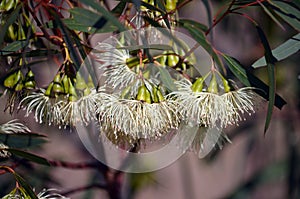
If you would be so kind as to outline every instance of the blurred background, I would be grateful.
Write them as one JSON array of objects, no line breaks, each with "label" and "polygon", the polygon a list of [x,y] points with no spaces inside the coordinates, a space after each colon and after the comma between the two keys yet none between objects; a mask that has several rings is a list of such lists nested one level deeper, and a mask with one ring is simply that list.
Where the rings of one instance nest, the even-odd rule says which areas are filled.
[{"label": "blurred background", "polygon": [[[192,152],[188,152],[174,163],[168,167],[152,173],[138,174],[124,174],[123,179],[122,191],[124,198],[146,199],[159,198],[190,199],[212,199],[225,198],[242,199],[246,198],[257,199],[269,199],[300,198],[300,66],[300,57],[298,52],[287,59],[276,64],[276,77],[277,93],[288,102],[281,111],[275,107],[270,126],[265,136],[263,131],[266,115],[267,103],[262,103],[254,115],[243,122],[237,127],[225,129],[225,132],[233,143],[226,143],[221,150],[216,147],[205,159],[200,159]],[[254,61],[263,56],[264,51],[254,26],[245,19],[237,15],[230,15],[213,29],[213,38],[212,42],[219,51],[224,52],[237,59],[262,80],[267,84],[267,68],[263,67],[255,70],[251,67]],[[84,191],[79,190],[85,186],[100,181],[104,177],[95,169],[78,169],[54,168],[32,164],[23,164],[19,171],[27,179],[36,190],[40,190],[44,187],[54,187],[73,199],[90,198],[108,198],[107,193],[100,188],[95,187]],[[37,124],[32,117],[24,118],[24,111],[11,115],[7,112],[2,112],[0,119],[1,123],[8,121],[12,118],[18,118],[31,128],[33,132],[45,134],[49,137],[49,142],[32,152],[52,160],[62,160],[70,162],[92,162],[96,161],[86,150],[75,132]],[[276,47],[297,33],[297,32],[283,22],[284,30],[277,25],[263,12],[261,7],[251,7],[246,9],[247,13],[256,20],[266,33],[272,49]],[[204,4],[197,0],[188,4],[180,10],[179,17],[193,19],[207,25],[207,16]],[[1,175],[0,180],[0,197],[14,186],[12,178],[8,175]],[[56,72],[51,70],[53,62],[50,58],[45,69],[47,77],[42,75],[36,78],[45,84],[51,81]],[[210,1],[213,13],[223,5],[223,1]],[[0,110],[4,110],[6,102],[5,95],[1,100]],[[106,36],[100,34],[91,39],[100,40]],[[31,68],[38,72],[38,66]],[[115,4],[112,0],[111,7]]]}]

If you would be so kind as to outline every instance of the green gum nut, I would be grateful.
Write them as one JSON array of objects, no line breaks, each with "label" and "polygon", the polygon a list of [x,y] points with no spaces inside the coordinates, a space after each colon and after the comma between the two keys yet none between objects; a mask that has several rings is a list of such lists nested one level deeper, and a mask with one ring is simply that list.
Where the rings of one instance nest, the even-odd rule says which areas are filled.
[{"label": "green gum nut", "polygon": [[166,0],[166,9],[168,12],[172,10],[176,9],[177,0]]},{"label": "green gum nut", "polygon": [[212,72],[212,77],[208,88],[208,92],[216,94],[218,93],[218,86],[215,74],[213,73]]},{"label": "green gum nut", "polygon": [[51,94],[52,89],[54,84],[52,81],[48,86],[45,92],[46,97],[47,96],[50,96]]},{"label": "green gum nut", "polygon": [[15,80],[17,75],[17,72],[16,72],[12,74],[7,77],[4,81],[4,86],[8,88],[13,88],[15,84]]},{"label": "green gum nut", "polygon": [[160,65],[165,66],[166,64],[167,59],[167,55],[164,55],[160,57],[159,61]]},{"label": "green gum nut", "polygon": [[158,102],[161,102],[165,100],[165,99],[159,88],[158,88],[156,93],[158,100]]},{"label": "green gum nut", "polygon": [[229,82],[224,78],[222,78],[222,80],[224,87],[224,92],[228,93],[229,91],[230,93],[231,87],[230,89]]},{"label": "green gum nut", "polygon": [[9,37],[13,40],[16,40],[17,38],[17,34],[16,36],[15,31],[13,25],[10,25],[8,29],[8,33]]},{"label": "green gum nut", "polygon": [[77,100],[77,95],[76,90],[72,83],[70,79],[69,80],[69,94],[68,92],[69,95],[68,100],[72,102],[78,101]]},{"label": "green gum nut", "polygon": [[14,90],[16,91],[20,91],[22,90],[24,85],[23,84],[24,77],[21,71],[22,70],[19,70],[16,75],[15,79],[14,88],[15,86]]},{"label": "green gum nut", "polygon": [[192,84],[191,88],[193,92],[202,92],[204,79],[201,77],[200,77]]},{"label": "green gum nut", "polygon": [[34,72],[33,74],[32,70],[29,70],[26,75],[25,77],[25,81],[24,85],[26,89],[34,89],[36,86],[35,78],[34,77]]},{"label": "green gum nut", "polygon": [[79,71],[76,76],[76,81],[75,88],[82,91],[83,90],[87,88],[87,85],[84,79],[85,78],[81,78],[83,77],[79,74]]},{"label": "green gum nut", "polygon": [[143,85],[139,87],[137,97],[136,99],[140,101],[149,103],[150,105],[151,101],[151,95],[149,91],[148,90],[145,85]]},{"label": "green gum nut", "polygon": [[60,74],[57,74],[54,78],[53,83],[54,83],[53,85],[52,92],[56,94],[57,93],[63,93],[64,91],[64,89],[61,84],[61,79]]},{"label": "green gum nut", "polygon": [[179,58],[175,55],[168,55],[168,61],[167,59],[168,66],[169,66],[171,67],[176,66],[177,62],[178,64]]},{"label": "green gum nut", "polygon": [[69,80],[67,79],[69,79],[67,75],[64,75],[63,79],[62,80],[63,87],[64,89],[64,93],[68,93],[69,91]]},{"label": "green gum nut", "polygon": [[159,101],[157,94],[157,90],[158,90],[156,86],[153,86],[152,91],[152,99],[154,103],[158,103]]}]

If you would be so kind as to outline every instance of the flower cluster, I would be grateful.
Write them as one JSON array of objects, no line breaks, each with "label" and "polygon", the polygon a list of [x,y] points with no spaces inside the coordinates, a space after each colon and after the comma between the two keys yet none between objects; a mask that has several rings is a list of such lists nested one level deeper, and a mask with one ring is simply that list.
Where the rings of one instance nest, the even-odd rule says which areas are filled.
[{"label": "flower cluster", "polygon": [[[243,88],[235,90],[232,90],[227,80],[218,72],[212,71],[203,77],[199,77],[194,83],[187,79],[175,82],[179,90],[170,94],[176,100],[179,105],[180,112],[184,116],[183,120],[191,121],[198,125],[200,125],[211,128],[216,127],[220,129],[226,128],[229,125],[238,125],[239,122],[244,119],[244,113],[248,113],[250,115],[255,112],[254,104],[254,100],[258,96],[254,93],[252,88]],[[210,81],[207,87],[205,87],[205,81],[210,75],[211,77]],[[217,73],[223,83],[219,84],[216,77]],[[219,92],[220,87],[223,91]]]},{"label": "flower cluster", "polygon": [[34,117],[37,122],[41,123],[45,123],[48,125],[55,125],[67,127],[68,126],[74,126],[78,122],[82,123],[87,124],[94,118],[95,109],[95,105],[99,97],[93,85],[91,78],[89,78],[87,82],[78,72],[75,78],[70,77],[61,72],[55,76],[52,82],[48,85],[47,89],[41,89],[38,91],[34,91],[30,92],[27,96],[23,98],[20,102],[19,108],[22,108],[26,111],[25,116],[29,116],[30,112],[34,112]]}]

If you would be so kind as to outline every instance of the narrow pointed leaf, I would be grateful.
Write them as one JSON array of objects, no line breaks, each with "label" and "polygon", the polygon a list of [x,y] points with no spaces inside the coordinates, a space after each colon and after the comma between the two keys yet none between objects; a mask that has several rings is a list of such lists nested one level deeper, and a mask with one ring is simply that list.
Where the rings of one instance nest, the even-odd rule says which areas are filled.
[{"label": "narrow pointed leaf", "polygon": [[8,134],[0,133],[0,142],[4,143],[4,144],[9,146],[13,148],[23,148],[34,147],[38,146],[47,142],[46,137],[46,136],[40,134],[30,133]]},{"label": "narrow pointed leaf", "polygon": [[275,1],[268,1],[273,7],[273,9],[277,15],[281,16],[280,17],[294,28],[299,31],[300,31],[300,8],[296,6],[298,5],[291,3],[293,2]]},{"label": "narrow pointed leaf", "polygon": [[[254,91],[258,93],[258,94],[267,100],[268,100],[269,92],[269,88],[265,83],[255,76],[248,71],[235,59],[227,55],[223,54],[224,59],[227,65],[230,70],[245,86],[258,88],[259,89]],[[275,106],[279,109],[281,109],[286,103],[286,101],[280,96],[276,94],[275,95]]]},{"label": "narrow pointed leaf", "polygon": [[269,100],[267,113],[264,131],[265,134],[270,124],[270,123],[273,111],[273,109],[275,101],[275,91],[276,87],[275,78],[275,62],[277,61],[275,57],[273,55],[270,46],[266,37],[262,29],[258,26],[256,26],[261,42],[265,50],[265,56],[267,64],[268,73],[269,87]]},{"label": "narrow pointed leaf", "polygon": [[[38,198],[34,192],[32,187],[18,174],[16,173],[14,173],[15,178],[19,184],[24,190],[26,192],[26,196],[29,196],[30,199],[38,199]],[[27,199],[27,197],[25,198]]]},{"label": "narrow pointed leaf", "polygon": [[[272,50],[272,53],[277,60],[279,61],[284,59],[300,51],[300,33],[297,34],[280,45],[276,48]],[[263,57],[259,59],[252,65],[255,68],[260,68],[258,67],[266,66],[266,62],[265,57]]]},{"label": "narrow pointed leaf", "polygon": [[15,41],[6,46],[0,51],[0,55],[6,55],[17,51],[25,47],[27,44],[26,40],[17,40],[19,41]]},{"label": "narrow pointed leaf", "polygon": [[102,14],[105,18],[117,27],[119,31],[126,31],[126,29],[113,14],[101,6],[97,1],[93,0],[81,0],[81,4],[82,3],[88,6],[89,6],[94,9],[98,12]]},{"label": "narrow pointed leaf", "polygon": [[49,166],[50,166],[50,165],[47,159],[44,158],[31,153],[27,152],[17,149],[7,148],[9,149],[4,149],[15,155],[26,159],[33,162],[44,165]]}]

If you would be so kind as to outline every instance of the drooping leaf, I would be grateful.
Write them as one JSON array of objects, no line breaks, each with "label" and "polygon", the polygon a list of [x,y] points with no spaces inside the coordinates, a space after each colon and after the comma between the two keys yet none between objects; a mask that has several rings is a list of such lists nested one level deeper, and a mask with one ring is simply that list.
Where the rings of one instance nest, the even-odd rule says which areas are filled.
[{"label": "drooping leaf", "polygon": [[[296,53],[300,50],[300,33],[298,33],[298,34],[289,39],[274,49],[273,48],[272,53],[277,60],[279,61],[284,59]],[[265,57],[263,57],[259,59],[254,63],[251,65],[255,68],[258,68],[266,65]]]},{"label": "drooping leaf", "polygon": [[[244,68],[237,60],[227,55],[223,54],[224,59],[227,65],[230,70],[245,86],[258,88],[259,89],[254,91],[257,92],[257,93],[267,100],[268,100],[269,92],[269,87],[263,82]],[[275,94],[275,106],[280,109],[286,104],[286,101],[281,97],[279,95]]]},{"label": "drooping leaf", "polygon": [[6,20],[4,24],[0,26],[0,46],[1,46],[4,40],[5,34],[7,33],[9,26],[15,22],[19,15],[20,9],[21,9],[23,5],[21,2],[12,12]]},{"label": "drooping leaf", "polygon": [[263,9],[266,14],[280,27],[284,30],[286,29],[283,27],[283,26],[278,20],[271,12],[264,4],[258,1],[259,4]]},{"label": "drooping leaf", "polygon": [[182,26],[185,24],[189,24],[197,28],[198,29],[203,30],[201,31],[206,32],[208,29],[209,28],[205,25],[193,20],[187,19],[179,19],[178,23]]},{"label": "drooping leaf", "polygon": [[275,77],[275,62],[277,61],[275,57],[273,55],[269,44],[267,38],[262,29],[258,26],[256,26],[260,39],[265,51],[265,57],[267,64],[268,73],[269,87],[269,100],[267,114],[265,124],[264,133],[266,133],[270,123],[273,111],[273,109],[275,101],[275,92],[276,88]]},{"label": "drooping leaf", "polygon": [[272,5],[274,12],[280,16],[280,17],[294,28],[299,31],[300,31],[300,8],[296,6],[298,5],[291,3],[293,2],[275,1],[267,1]]},{"label": "drooping leaf", "polygon": [[34,192],[32,187],[18,174],[17,173],[13,173],[15,177],[16,180],[26,193],[26,196],[29,196],[29,198],[24,198],[27,199],[38,199],[38,198]]},{"label": "drooping leaf", "polygon": [[47,159],[44,158],[31,153],[27,152],[17,149],[7,148],[9,149],[4,149],[15,155],[26,159],[33,162],[44,165],[49,166],[50,166],[50,165]]},{"label": "drooping leaf", "polygon": [[126,31],[126,29],[118,20],[113,14],[104,8],[97,2],[94,0],[81,0],[81,4],[82,3],[88,6],[89,6],[94,9],[98,12],[102,14],[105,18],[117,27],[119,31]]}]

